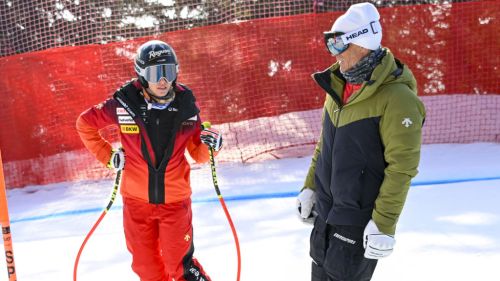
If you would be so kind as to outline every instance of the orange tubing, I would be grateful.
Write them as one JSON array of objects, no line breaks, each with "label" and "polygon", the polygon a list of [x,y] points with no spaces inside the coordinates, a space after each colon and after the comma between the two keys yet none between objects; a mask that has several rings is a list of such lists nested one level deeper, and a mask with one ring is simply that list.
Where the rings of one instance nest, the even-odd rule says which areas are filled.
[{"label": "orange tubing", "polygon": [[16,281],[17,279],[14,259],[14,255],[10,227],[10,222],[8,208],[6,192],[5,180],[4,176],[2,160],[0,150],[0,223],[2,227],[2,230],[4,245],[8,277],[8,281]]},{"label": "orange tubing", "polygon": [[109,201],[107,206],[103,211],[100,216],[87,235],[84,240],[78,252],[77,256],[75,260],[73,274],[73,281],[77,281],[77,271],[80,258],[80,257],[87,242],[102,220],[112,206],[113,203],[116,197],[118,189],[120,184],[122,171],[120,169],[117,173],[114,184],[113,190],[110,201]]}]

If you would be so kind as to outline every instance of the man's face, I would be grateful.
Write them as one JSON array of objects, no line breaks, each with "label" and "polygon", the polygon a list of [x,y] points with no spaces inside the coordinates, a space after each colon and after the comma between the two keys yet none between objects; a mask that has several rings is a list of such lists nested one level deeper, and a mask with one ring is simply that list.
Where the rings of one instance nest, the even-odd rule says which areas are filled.
[{"label": "man's face", "polygon": [[149,82],[148,81],[149,89],[155,96],[160,97],[164,97],[168,93],[172,86],[172,83],[168,82],[167,81],[165,78],[163,78],[157,83],[153,83]]},{"label": "man's face", "polygon": [[354,44],[350,44],[347,50],[336,56],[335,56],[337,61],[339,62],[341,72],[345,72],[349,70],[359,61],[364,57],[369,54],[369,50]]}]

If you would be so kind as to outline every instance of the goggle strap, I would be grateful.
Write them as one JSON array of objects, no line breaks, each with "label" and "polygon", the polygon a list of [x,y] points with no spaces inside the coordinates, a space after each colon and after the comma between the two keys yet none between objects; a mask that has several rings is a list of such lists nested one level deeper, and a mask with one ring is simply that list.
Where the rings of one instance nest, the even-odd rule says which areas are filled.
[{"label": "goggle strap", "polygon": [[381,26],[379,21],[373,21],[368,24],[358,29],[339,36],[344,44],[348,44],[355,40],[355,39],[365,37],[374,34],[378,34],[381,30]]}]

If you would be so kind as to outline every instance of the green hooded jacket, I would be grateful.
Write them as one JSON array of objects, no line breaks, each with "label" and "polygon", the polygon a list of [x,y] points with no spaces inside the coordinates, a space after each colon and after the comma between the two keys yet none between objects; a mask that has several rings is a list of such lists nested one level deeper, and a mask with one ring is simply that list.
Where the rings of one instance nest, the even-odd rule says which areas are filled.
[{"label": "green hooded jacket", "polygon": [[399,62],[387,48],[386,54],[374,70],[369,81],[364,82],[359,90],[350,97],[346,104],[342,104],[342,98],[345,82],[337,62],[326,70],[312,75],[317,84],[327,92],[323,113],[321,135],[313,156],[311,165],[303,188],[310,188],[316,191],[316,209],[320,218],[330,224],[365,226],[372,218],[380,231],[387,234],[394,234],[397,221],[403,209],[411,179],[416,176],[420,157],[422,127],[425,119],[425,107],[417,96],[416,81],[408,67]]}]

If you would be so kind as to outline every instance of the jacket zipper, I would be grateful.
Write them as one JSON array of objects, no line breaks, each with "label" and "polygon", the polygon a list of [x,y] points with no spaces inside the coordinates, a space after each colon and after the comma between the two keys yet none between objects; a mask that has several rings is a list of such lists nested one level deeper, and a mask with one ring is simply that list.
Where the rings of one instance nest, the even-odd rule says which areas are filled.
[{"label": "jacket zipper", "polygon": [[[158,172],[160,164],[158,166],[160,159],[156,159],[156,160],[158,167],[154,167],[155,173],[155,187],[154,192],[155,196],[154,200],[157,205],[158,203],[159,201],[160,203],[158,192],[159,194],[158,178],[159,174]],[[157,130],[156,139],[157,143],[159,143],[159,121],[160,121],[158,116],[156,119],[156,132]],[[154,151],[153,152],[154,154]]]},{"label": "jacket zipper", "polygon": [[339,108],[336,110],[334,110],[334,113],[337,113],[337,120],[335,120],[335,131],[333,136],[332,145],[332,152],[334,147],[333,147],[335,140],[336,133],[338,129],[339,119],[340,121],[340,115],[343,108],[343,105],[339,105]]},{"label": "jacket zipper", "polygon": [[[343,108],[343,105],[337,103],[338,107],[339,105],[338,109],[334,110],[334,114],[337,113],[337,120],[334,121],[334,125],[335,129],[333,136],[332,143],[332,153],[334,150],[335,138],[337,133],[339,121],[340,119],[340,115]],[[335,199],[336,198],[332,198],[332,204]],[[328,223],[328,217],[326,220],[326,223]]]}]

